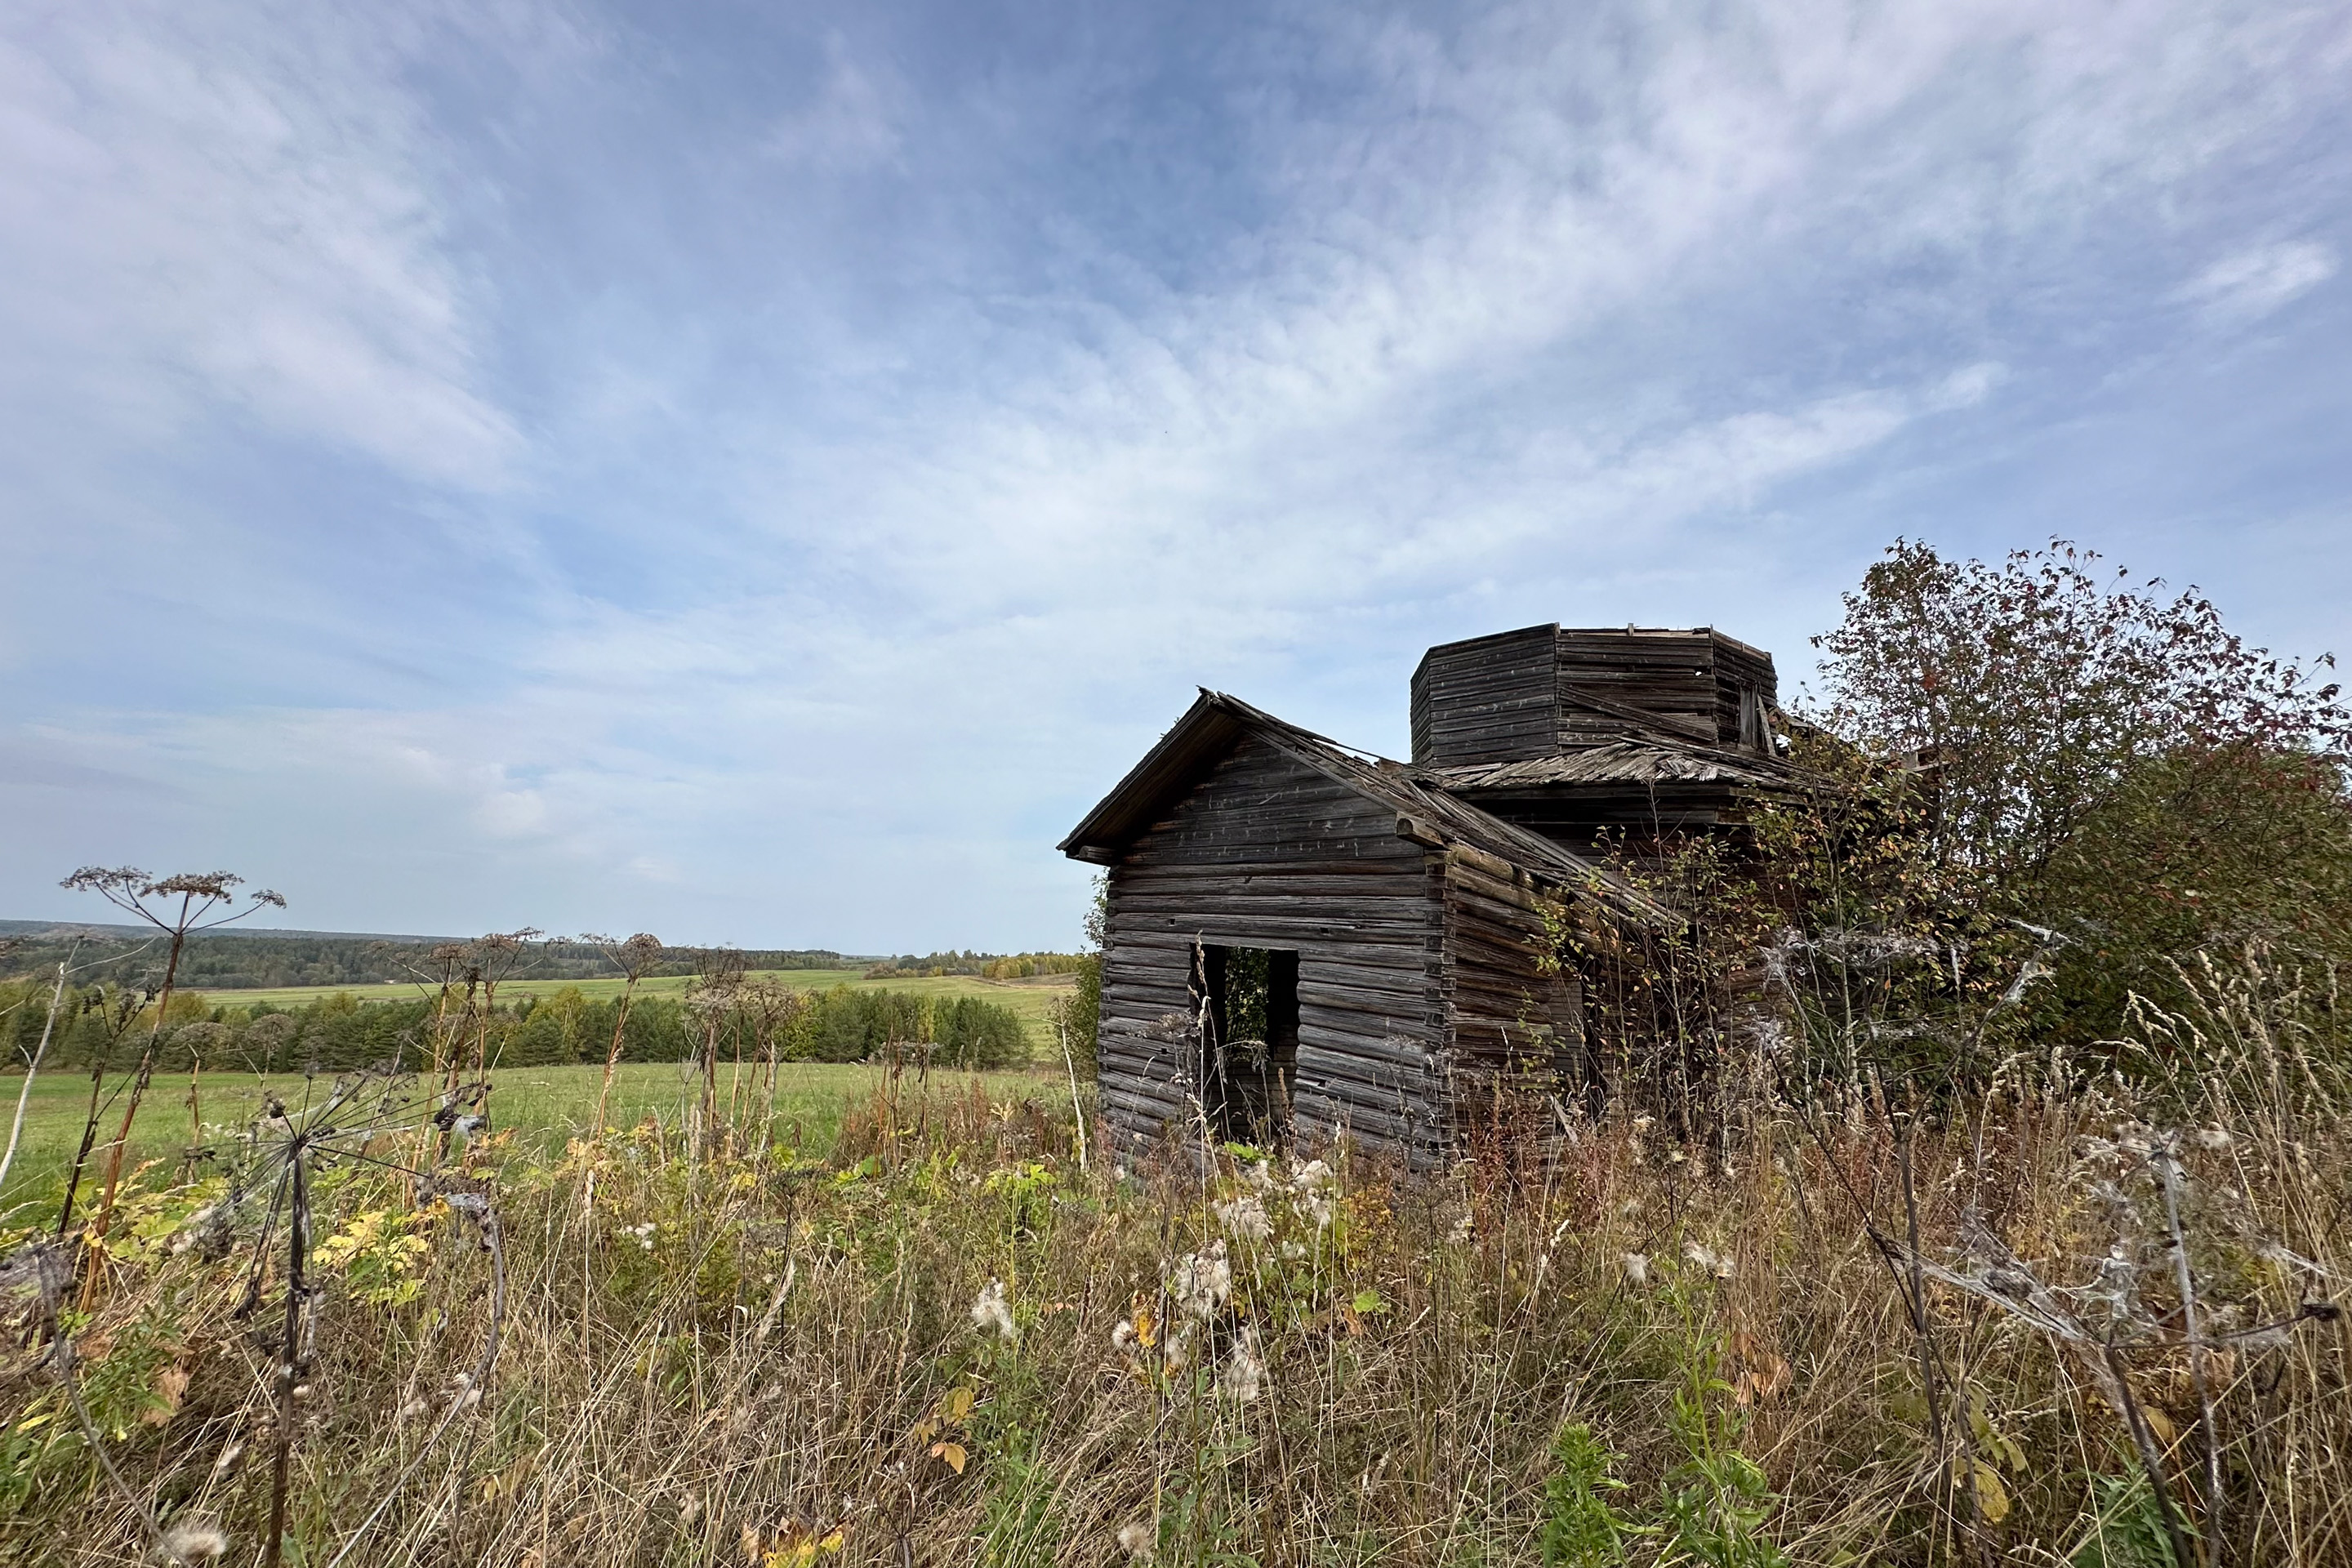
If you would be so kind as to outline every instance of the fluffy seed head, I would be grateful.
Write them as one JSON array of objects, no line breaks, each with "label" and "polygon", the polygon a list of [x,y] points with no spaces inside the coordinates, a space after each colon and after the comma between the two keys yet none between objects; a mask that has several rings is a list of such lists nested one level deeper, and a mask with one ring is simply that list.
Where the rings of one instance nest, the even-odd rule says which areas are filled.
[{"label": "fluffy seed head", "polygon": [[1177,1260],[1171,1270],[1169,1290],[1180,1316],[1197,1321],[1206,1321],[1231,1294],[1232,1274],[1223,1242],[1219,1241],[1204,1253],[1185,1255]]},{"label": "fluffy seed head", "polygon": [[1728,1279],[1733,1277],[1734,1264],[1730,1258],[1696,1241],[1685,1243],[1684,1250],[1685,1256],[1689,1261],[1720,1279]]},{"label": "fluffy seed head", "polygon": [[1014,1337],[1016,1331],[1012,1312],[1002,1282],[992,1279],[976,1299],[970,1313],[975,1328],[984,1332],[992,1330],[1003,1338],[1009,1340]]},{"label": "fluffy seed head", "polygon": [[208,1521],[188,1521],[176,1523],[165,1531],[160,1542],[161,1549],[171,1561],[184,1564],[207,1563],[226,1552],[229,1543],[227,1536],[219,1527]]},{"label": "fluffy seed head", "polygon": [[1220,1222],[1231,1235],[1240,1240],[1263,1241],[1270,1237],[1272,1231],[1271,1220],[1263,1204],[1255,1195],[1244,1194],[1227,1202],[1215,1204],[1214,1211]]},{"label": "fluffy seed head", "polygon": [[1249,1403],[1260,1397],[1266,1371],[1265,1363],[1257,1352],[1255,1333],[1245,1329],[1233,1349],[1217,1379],[1220,1392],[1238,1403]]}]

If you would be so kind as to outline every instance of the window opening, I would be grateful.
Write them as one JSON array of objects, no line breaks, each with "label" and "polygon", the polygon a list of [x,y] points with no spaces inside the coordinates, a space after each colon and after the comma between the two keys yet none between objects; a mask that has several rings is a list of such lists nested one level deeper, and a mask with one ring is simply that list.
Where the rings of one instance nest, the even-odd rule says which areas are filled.
[{"label": "window opening", "polygon": [[1202,944],[1197,953],[1192,993],[1202,1032],[1202,1103],[1212,1133],[1219,1142],[1242,1142],[1270,1148],[1282,1146],[1289,1137],[1298,1038],[1298,954],[1294,951]]}]

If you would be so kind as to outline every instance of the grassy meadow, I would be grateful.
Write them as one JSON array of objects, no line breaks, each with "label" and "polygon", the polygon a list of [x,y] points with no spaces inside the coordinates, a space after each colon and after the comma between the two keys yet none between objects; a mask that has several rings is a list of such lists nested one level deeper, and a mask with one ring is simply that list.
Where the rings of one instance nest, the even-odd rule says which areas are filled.
[{"label": "grassy meadow", "polygon": [[[511,1152],[535,1158],[559,1153],[593,1121],[604,1078],[600,1065],[519,1068],[493,1075],[491,1130]],[[0,1229],[20,1220],[25,1207],[54,1200],[81,1138],[91,1088],[87,1073],[47,1072],[34,1080],[17,1157],[0,1193]],[[821,1156],[830,1149],[845,1107],[868,1101],[887,1072],[865,1065],[799,1062],[782,1065],[775,1086],[771,1136],[787,1147]],[[625,1128],[646,1122],[675,1134],[683,1124],[699,1087],[689,1064],[622,1063],[616,1068],[607,1122]],[[208,1143],[252,1121],[270,1094],[297,1109],[331,1090],[331,1075],[310,1081],[299,1076],[210,1072],[198,1080]],[[186,1074],[161,1076],[135,1128],[125,1162],[131,1166],[176,1167],[191,1142]],[[721,1094],[736,1096],[744,1120],[752,1118],[751,1095],[767,1100],[731,1062],[721,1068]],[[1014,1071],[969,1075],[1000,1094],[1029,1091],[1035,1073]],[[25,1080],[21,1073],[0,1074],[0,1117],[12,1112]],[[123,1080],[117,1073],[107,1079],[110,1090]]]}]

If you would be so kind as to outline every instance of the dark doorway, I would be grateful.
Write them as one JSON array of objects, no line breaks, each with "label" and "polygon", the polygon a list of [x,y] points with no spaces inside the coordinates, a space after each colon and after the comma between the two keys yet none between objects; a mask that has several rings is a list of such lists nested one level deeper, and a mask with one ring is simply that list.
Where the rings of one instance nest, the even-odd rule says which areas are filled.
[{"label": "dark doorway", "polygon": [[1203,1026],[1203,1105],[1213,1135],[1222,1142],[1244,1142],[1272,1149],[1289,1138],[1298,1039],[1298,955],[1295,951],[1203,945],[1199,949],[1194,983],[1195,1000]]}]

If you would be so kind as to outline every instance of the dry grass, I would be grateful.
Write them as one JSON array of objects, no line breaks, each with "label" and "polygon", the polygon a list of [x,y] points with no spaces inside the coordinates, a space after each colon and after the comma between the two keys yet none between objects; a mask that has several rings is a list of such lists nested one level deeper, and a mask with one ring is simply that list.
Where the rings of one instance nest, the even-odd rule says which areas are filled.
[{"label": "dry grass", "polygon": [[[1937,1453],[1901,1274],[1864,1224],[1903,1249],[1902,1142],[1870,1105],[1825,1121],[1759,1107],[1720,1164],[1617,1120],[1561,1141],[1488,1138],[1457,1171],[1418,1177],[1323,1151],[1338,1173],[1177,1159],[1077,1170],[1066,1102],[975,1084],[874,1100],[851,1112],[831,1160],[792,1163],[771,1150],[698,1157],[653,1123],[555,1159],[475,1157],[504,1218],[509,1302],[495,1382],[429,1451],[425,1441],[485,1327],[490,1262],[395,1175],[335,1173],[320,1198],[328,1286],[293,1445],[290,1561],[329,1563],[406,1465],[424,1459],[350,1563],[1074,1563],[1453,1564],[1591,1561],[1546,1521],[1613,1507],[1633,1563],[2164,1563],[2129,1435],[2070,1351],[1989,1293],[1929,1284],[1927,1335],[1947,1447]],[[2121,1363],[2165,1446],[2171,1496],[2200,1528],[2198,1404],[2145,1161],[2132,1153],[2152,1112],[2113,1089],[2010,1092],[1912,1139],[1923,1257],[1967,1276],[1967,1226],[1981,1224],[2094,1321],[2101,1258],[2123,1246],[2138,1295],[2116,1315]],[[211,1193],[142,1193],[79,1335],[82,1387],[116,1468],[163,1522],[216,1520],[248,1562],[266,1518],[273,1352],[233,1315],[248,1251],[173,1250],[175,1229]],[[2268,1090],[2257,1086],[2182,1153],[2208,1337],[2294,1316],[2352,1265],[2341,1237],[2352,1151],[2325,1100]],[[2226,1478],[2222,1532],[2231,1563],[2352,1562],[2352,1415],[2346,1407],[2347,1322],[2309,1317],[2207,1355]],[[102,1475],[42,1365],[17,1363],[0,1475],[0,1549],[18,1562],[154,1562],[137,1509]],[[1579,1422],[1616,1455],[1614,1493],[1563,1481],[1557,1439]],[[2259,1065],[2266,1018],[2258,1006],[2201,1019],[2199,1049]],[[998,1282],[1014,1333],[981,1304]],[[1747,1460],[1773,1495],[1741,1497]]]}]

